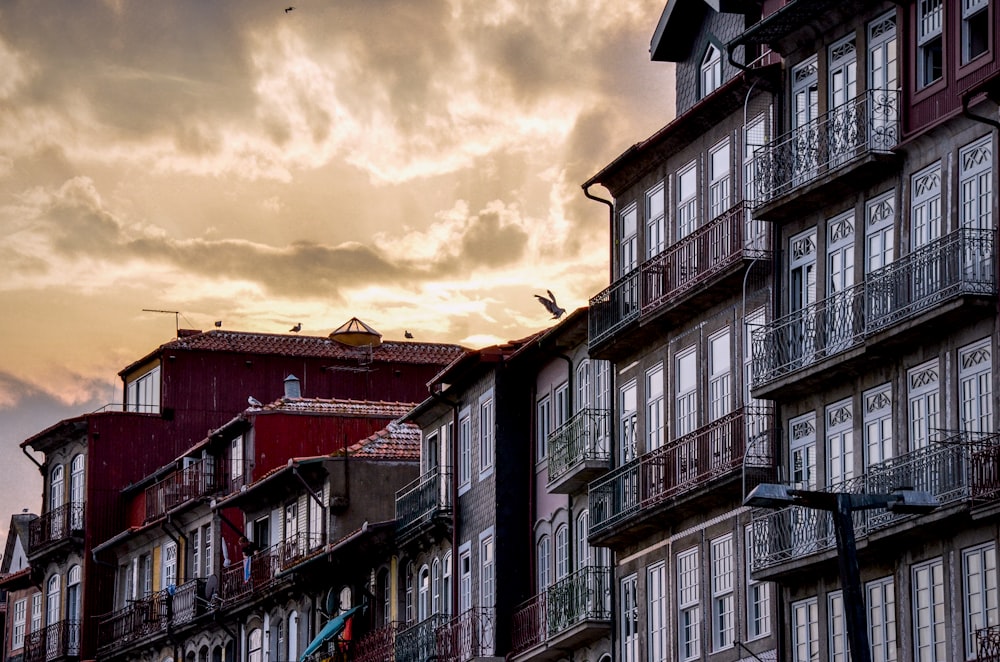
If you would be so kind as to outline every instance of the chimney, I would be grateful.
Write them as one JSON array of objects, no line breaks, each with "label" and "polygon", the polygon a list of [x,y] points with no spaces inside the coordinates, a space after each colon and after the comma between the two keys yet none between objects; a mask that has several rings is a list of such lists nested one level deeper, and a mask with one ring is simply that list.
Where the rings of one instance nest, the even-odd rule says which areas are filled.
[{"label": "chimney", "polygon": [[297,399],[301,398],[301,391],[300,380],[293,375],[290,375],[284,379],[284,399]]}]

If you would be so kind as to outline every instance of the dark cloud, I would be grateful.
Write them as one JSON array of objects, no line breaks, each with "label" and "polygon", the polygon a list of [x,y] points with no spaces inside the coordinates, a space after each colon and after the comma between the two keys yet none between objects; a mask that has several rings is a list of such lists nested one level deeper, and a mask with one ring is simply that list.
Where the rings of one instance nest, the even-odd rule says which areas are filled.
[{"label": "dark cloud", "polygon": [[481,265],[491,268],[518,262],[523,256],[528,240],[528,235],[524,230],[512,224],[504,224],[497,212],[485,211],[471,219],[462,239],[460,255],[467,266]]}]

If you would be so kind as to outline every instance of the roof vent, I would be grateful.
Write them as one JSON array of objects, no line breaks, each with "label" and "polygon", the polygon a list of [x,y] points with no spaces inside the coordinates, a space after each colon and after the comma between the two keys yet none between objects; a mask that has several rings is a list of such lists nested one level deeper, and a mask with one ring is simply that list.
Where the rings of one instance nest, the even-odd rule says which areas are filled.
[{"label": "roof vent", "polygon": [[350,320],[335,330],[330,335],[330,339],[345,345],[357,347],[369,346],[374,347],[380,346],[381,342],[381,334],[362,321],[353,316]]},{"label": "roof vent", "polygon": [[289,374],[284,381],[284,395],[285,399],[301,399],[301,388],[300,381],[296,376]]}]

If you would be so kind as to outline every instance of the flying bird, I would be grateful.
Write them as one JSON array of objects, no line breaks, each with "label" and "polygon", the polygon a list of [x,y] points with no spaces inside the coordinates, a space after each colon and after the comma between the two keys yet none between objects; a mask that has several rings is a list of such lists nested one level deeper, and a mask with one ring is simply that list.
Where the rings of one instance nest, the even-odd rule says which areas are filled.
[{"label": "flying bird", "polygon": [[558,319],[565,313],[565,309],[558,306],[555,295],[550,290],[546,290],[549,298],[546,298],[540,295],[534,295],[537,300],[552,314],[552,319]]},{"label": "flying bird", "polygon": [[408,330],[404,330],[404,337],[407,339],[413,339],[414,337],[412,333]]},{"label": "flying bird", "polygon": [[289,332],[293,332],[296,333],[300,331],[302,327],[301,323],[298,323],[290,329]]},{"label": "flying bird", "polygon": [[294,6],[290,6],[284,9],[285,14],[286,13],[288,13],[294,10],[295,8]]},{"label": "flying bird", "polygon": [[261,402],[254,397],[249,395],[247,400],[249,405],[253,407],[261,407],[263,406]]}]

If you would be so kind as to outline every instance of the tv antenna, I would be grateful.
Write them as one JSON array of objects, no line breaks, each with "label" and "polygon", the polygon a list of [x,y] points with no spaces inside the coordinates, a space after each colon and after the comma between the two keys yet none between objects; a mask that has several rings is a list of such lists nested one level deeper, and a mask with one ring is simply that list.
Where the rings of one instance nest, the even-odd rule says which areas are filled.
[{"label": "tv antenna", "polygon": [[175,317],[175,335],[179,335],[179,321],[180,311],[172,310],[148,309],[142,309],[143,312],[147,312],[167,314],[173,314]]}]

